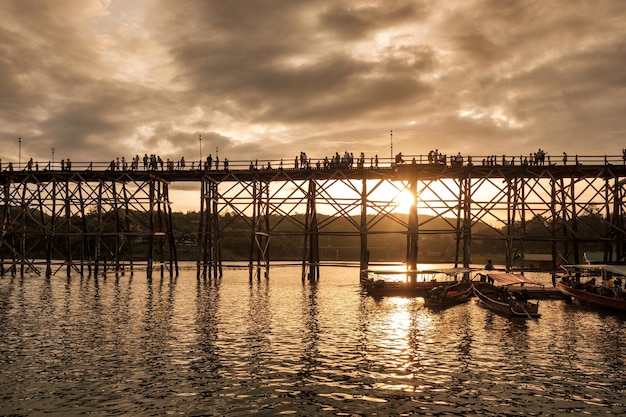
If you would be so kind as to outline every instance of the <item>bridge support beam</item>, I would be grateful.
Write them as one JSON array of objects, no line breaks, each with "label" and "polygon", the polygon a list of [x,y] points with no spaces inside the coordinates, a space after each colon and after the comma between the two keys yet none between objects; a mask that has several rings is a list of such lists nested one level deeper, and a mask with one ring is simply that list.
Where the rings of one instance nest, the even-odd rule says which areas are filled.
[{"label": "bridge support beam", "polygon": [[418,207],[417,203],[418,199],[418,184],[417,177],[412,177],[408,188],[411,194],[412,202],[409,209],[407,237],[407,245],[406,264],[409,271],[409,279],[413,284],[417,279],[416,269],[417,271],[418,248],[419,228]]},{"label": "bridge support beam", "polygon": [[368,203],[367,182],[367,177],[365,174],[362,180],[361,201],[360,226],[360,263],[359,265],[361,273],[368,269],[369,259],[368,241],[367,208]]},{"label": "bridge support beam", "polygon": [[311,178],[308,182],[308,187],[304,231],[304,242],[303,249],[304,251],[302,265],[302,280],[304,281],[307,277],[311,281],[319,281],[319,275],[320,260],[319,249],[319,229],[316,205],[317,183],[315,179]]},{"label": "bridge support beam", "polygon": [[261,276],[261,270],[264,269],[264,278],[269,278],[270,262],[269,255],[270,235],[269,212],[269,184],[265,182],[254,179],[252,186],[252,201],[253,209],[249,264],[250,278],[251,280],[255,275],[258,280]]},{"label": "bridge support beam", "polygon": [[[470,265],[470,248],[505,258],[507,270],[535,268],[524,252],[551,253],[554,270],[559,262],[581,263],[583,252],[604,252],[604,262],[623,261],[625,251],[624,196],[626,165],[518,165],[507,162],[501,164],[490,162],[479,165],[401,164],[390,168],[334,166],[314,169],[258,168],[227,170],[119,170],[112,166],[100,171],[84,170],[0,171],[0,273],[39,274],[53,275],[63,269],[65,273],[124,272],[129,264],[132,272],[137,256],[145,259],[148,277],[159,268],[162,276],[169,268],[170,276],[179,273],[172,221],[172,209],[169,199],[170,181],[203,181],[197,255],[198,276],[221,276],[221,244],[224,237],[243,240],[250,236],[250,264],[259,277],[261,268],[269,275],[269,239],[282,239],[289,260],[302,255],[302,279],[319,279],[320,243],[326,251],[324,258],[339,257],[338,247],[345,249],[341,259],[356,261],[365,270],[375,259],[405,261],[408,270],[414,270],[419,262],[439,260]],[[414,202],[407,215],[399,208],[407,191]],[[445,236],[456,238],[456,249],[451,247]],[[419,245],[430,248],[426,255],[418,254]],[[420,199],[419,217],[416,203]]]},{"label": "bridge support beam", "polygon": [[201,193],[198,234],[197,237],[197,278],[221,278],[223,271],[221,253],[221,248],[220,229],[218,207],[219,194],[218,189],[218,183],[212,179],[203,177],[201,181]]}]

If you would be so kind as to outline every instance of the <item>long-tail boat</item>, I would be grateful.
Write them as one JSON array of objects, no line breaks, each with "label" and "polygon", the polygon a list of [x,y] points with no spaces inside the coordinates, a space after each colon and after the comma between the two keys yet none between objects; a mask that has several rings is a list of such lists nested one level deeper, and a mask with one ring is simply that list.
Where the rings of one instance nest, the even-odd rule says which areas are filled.
[{"label": "long-tail boat", "polygon": [[471,281],[468,279],[464,279],[446,286],[442,286],[434,288],[424,294],[425,304],[428,307],[432,309],[445,309],[468,301],[473,294]]},{"label": "long-tail boat", "polygon": [[507,273],[492,271],[483,271],[476,274],[479,279],[474,278],[472,284],[474,295],[487,307],[491,310],[500,314],[512,317],[520,317],[531,318],[540,317],[538,300],[530,300],[529,288],[543,288],[543,284],[530,280],[519,274]]},{"label": "long-tail boat", "polygon": [[411,297],[425,296],[425,294],[434,288],[441,287],[446,287],[461,281],[464,274],[469,274],[472,270],[469,268],[442,268],[440,269],[410,270],[377,270],[373,269],[363,270],[361,276],[361,286],[366,293],[374,297],[394,296]]},{"label": "long-tail boat", "polygon": [[623,283],[626,283],[626,265],[594,264],[583,264],[579,265],[562,265],[565,273],[557,284],[557,288],[566,295],[574,298],[584,303],[604,308],[626,311],[626,294],[623,289]]}]

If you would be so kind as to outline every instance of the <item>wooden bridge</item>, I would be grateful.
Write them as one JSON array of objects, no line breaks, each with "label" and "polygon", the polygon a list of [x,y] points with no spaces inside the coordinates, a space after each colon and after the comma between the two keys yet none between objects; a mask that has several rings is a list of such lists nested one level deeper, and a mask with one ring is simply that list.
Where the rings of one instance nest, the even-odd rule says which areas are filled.
[{"label": "wooden bridge", "polygon": [[[154,272],[178,274],[177,244],[172,225],[171,185],[184,182],[198,184],[199,212],[196,261],[198,277],[222,276],[222,242],[233,219],[244,220],[247,227],[250,277],[269,273],[271,240],[282,222],[291,222],[288,232],[302,238],[302,278],[319,279],[320,236],[359,236],[360,269],[366,269],[370,263],[368,243],[383,234],[396,233],[406,238],[405,264],[413,270],[421,259],[420,242],[426,235],[453,235],[455,246],[453,258],[440,260],[469,267],[473,240],[484,238],[477,230],[490,229],[501,243],[507,268],[525,268],[525,244],[539,240],[549,246],[554,270],[563,262],[580,263],[584,248],[601,248],[606,262],[624,261],[624,189],[626,170],[622,156],[577,156],[566,161],[525,164],[522,157],[475,157],[449,163],[429,163],[424,155],[404,155],[406,163],[398,164],[382,161],[380,166],[371,163],[350,167],[343,164],[330,167],[291,168],[278,161],[268,161],[270,167],[244,161],[230,161],[227,169],[207,169],[202,163],[194,167],[169,165],[164,169],[120,168],[112,163],[73,163],[70,168],[53,164],[42,166],[11,164],[0,171],[2,234],[0,238],[1,272],[15,274],[35,273],[49,276],[63,269],[68,273],[97,274],[103,270],[118,272],[145,267],[149,278]],[[333,231],[332,223],[340,218],[352,225],[352,231]],[[380,230],[381,219],[391,219],[398,226],[392,230]],[[540,233],[527,227],[532,219],[540,219]],[[597,222],[592,226],[582,221],[591,215]],[[431,228],[435,218],[446,227]]]}]

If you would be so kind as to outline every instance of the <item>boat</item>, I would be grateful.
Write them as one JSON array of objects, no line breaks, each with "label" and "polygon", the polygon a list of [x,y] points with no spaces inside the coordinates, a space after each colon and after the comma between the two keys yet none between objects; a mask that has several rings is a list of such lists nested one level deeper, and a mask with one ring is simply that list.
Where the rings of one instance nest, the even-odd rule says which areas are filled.
[{"label": "boat", "polygon": [[485,271],[477,273],[479,280],[473,279],[472,284],[473,294],[487,307],[494,312],[511,317],[518,317],[533,318],[540,317],[539,309],[539,304],[537,300],[531,300],[529,289],[543,289],[543,284],[532,281],[520,274],[506,273],[494,271]]},{"label": "boat", "polygon": [[561,277],[561,280],[556,284],[558,289],[565,294],[582,302],[601,307],[617,310],[626,311],[626,295],[622,289],[622,284],[626,279],[626,265],[592,264],[583,264],[579,265],[562,265],[565,272]]},{"label": "boat", "polygon": [[[466,273],[469,274],[472,270],[469,268],[443,268],[441,269],[417,270],[407,270],[403,271],[393,270],[363,270],[361,276],[361,286],[366,294],[377,298],[394,296],[409,297],[416,297],[423,296],[433,289],[440,287],[447,287],[460,281],[459,277]],[[415,281],[411,282],[410,277],[415,277]]]},{"label": "boat", "polygon": [[432,309],[445,309],[468,301],[473,294],[471,281],[467,280],[462,280],[445,286],[436,287],[425,293],[424,297],[426,306]]}]

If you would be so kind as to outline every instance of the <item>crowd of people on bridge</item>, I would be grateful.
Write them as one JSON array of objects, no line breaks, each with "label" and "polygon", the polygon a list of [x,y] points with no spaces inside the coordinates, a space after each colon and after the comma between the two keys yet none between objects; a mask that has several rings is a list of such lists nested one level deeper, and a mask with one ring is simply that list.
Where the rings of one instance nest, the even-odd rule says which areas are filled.
[{"label": "crowd of people on bridge", "polygon": [[[139,171],[142,167],[144,171],[181,171],[190,170],[195,171],[230,170],[229,161],[226,157],[221,162],[217,154],[213,157],[211,153],[204,160],[187,162],[184,156],[177,160],[168,158],[164,160],[160,155],[145,153],[143,157],[136,155],[129,161],[123,156],[110,161],[106,167],[106,171]],[[359,169],[370,168],[379,168],[379,156],[376,154],[367,158],[363,151],[356,158],[353,152],[344,151],[342,155],[338,152],[315,161],[304,152],[300,152],[294,159],[293,169]],[[536,152],[532,152],[525,156],[490,155],[483,158],[481,164],[485,166],[534,166],[555,165],[546,151],[540,148]],[[473,163],[471,154],[465,157],[459,152],[449,156],[438,149],[429,150],[426,159],[428,164],[432,164],[452,167],[471,166]],[[274,167],[269,160],[266,165],[259,166],[258,160],[251,161],[247,170],[258,170],[285,169],[282,158]],[[21,165],[23,171],[39,171],[40,167],[38,162],[30,158],[25,165]],[[58,163],[62,171],[72,171],[72,163],[68,157]],[[404,156],[401,152],[395,155],[390,166],[406,164]],[[14,172],[14,163],[9,161],[4,170],[0,159],[0,170]],[[565,151],[561,159],[564,166],[572,163]],[[411,157],[411,164],[423,163],[423,155],[418,155],[419,162],[415,156]],[[58,165],[48,162],[42,171],[53,170]],[[622,148],[622,163],[626,166],[626,148]],[[574,165],[582,165],[577,154],[574,159]],[[610,165],[609,158],[604,155],[604,165]],[[87,170],[93,170],[93,161],[88,165]],[[239,164],[236,169],[247,169],[244,168]]]},{"label": "crowd of people on bridge", "polygon": [[[109,163],[108,170],[113,171],[138,171],[142,165],[144,171],[183,171],[188,169],[188,164],[183,155],[179,160],[162,159],[160,155],[146,153],[142,158],[138,155],[132,158],[130,165],[124,156],[118,157]],[[197,165],[194,160],[189,167],[190,170],[220,170],[220,161],[218,155],[214,159],[210,153],[204,161],[200,160]],[[229,162],[226,157],[223,162],[223,170],[229,170]]]},{"label": "crowd of people on bridge", "polygon": [[[355,167],[355,158],[352,152],[345,151],[341,156],[338,151],[330,157],[326,156],[321,160],[317,160],[314,166],[318,169],[323,169],[346,168],[350,169]],[[308,169],[312,167],[312,161],[305,152],[300,152],[300,155],[294,158],[294,169]],[[364,152],[361,152],[356,161],[356,168],[364,168],[366,164],[366,160]],[[378,168],[378,154],[370,158],[370,167],[374,168]]]}]

